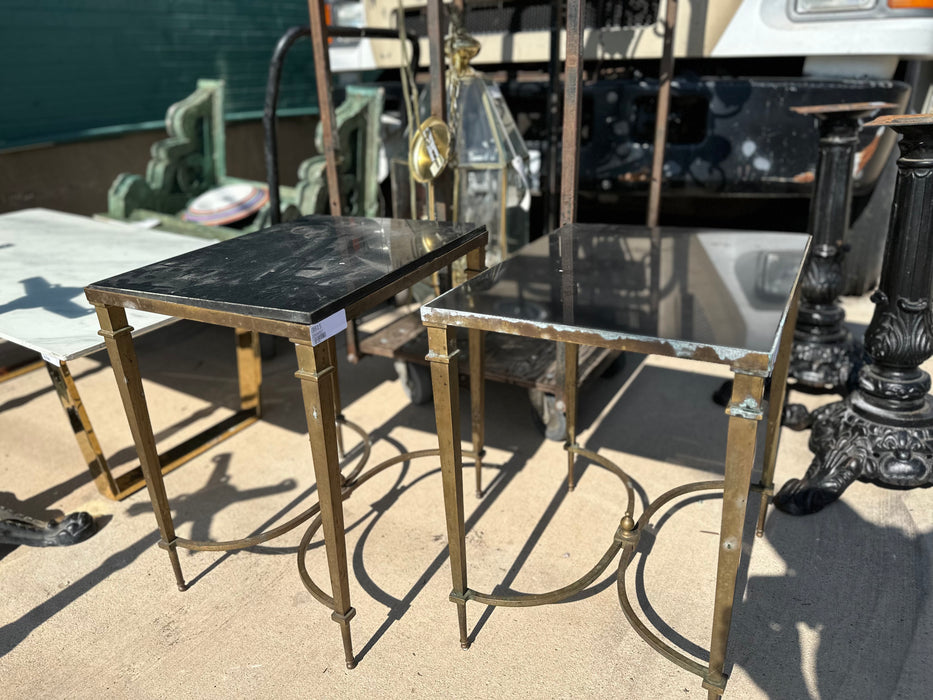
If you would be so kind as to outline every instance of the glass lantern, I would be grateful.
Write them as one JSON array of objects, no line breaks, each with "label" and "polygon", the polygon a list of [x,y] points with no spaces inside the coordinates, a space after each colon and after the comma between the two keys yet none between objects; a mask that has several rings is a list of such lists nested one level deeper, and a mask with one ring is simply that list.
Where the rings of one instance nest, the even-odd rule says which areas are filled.
[{"label": "glass lantern", "polygon": [[[452,67],[447,73],[448,123],[452,136],[449,166],[453,169],[454,185],[452,212],[454,221],[485,224],[489,232],[486,262],[488,267],[500,261],[529,241],[531,189],[529,182],[529,152],[498,86],[468,64],[479,49],[479,43],[463,31],[455,18],[445,47]],[[411,179],[407,160],[397,156],[392,162],[391,178],[395,216],[425,219],[427,213],[425,188]],[[430,115],[430,95],[426,89],[419,98],[419,123]]]}]

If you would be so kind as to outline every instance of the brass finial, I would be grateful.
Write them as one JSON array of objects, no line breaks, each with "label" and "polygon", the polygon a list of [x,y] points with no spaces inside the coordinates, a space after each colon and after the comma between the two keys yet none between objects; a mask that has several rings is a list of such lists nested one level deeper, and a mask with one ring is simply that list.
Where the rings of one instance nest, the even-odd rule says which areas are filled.
[{"label": "brass finial", "polygon": [[466,31],[463,25],[463,19],[461,10],[455,6],[450,10],[450,24],[451,32],[445,43],[445,51],[451,62],[452,67],[457,76],[462,76],[470,72],[470,61],[479,53],[481,46],[480,42]]}]

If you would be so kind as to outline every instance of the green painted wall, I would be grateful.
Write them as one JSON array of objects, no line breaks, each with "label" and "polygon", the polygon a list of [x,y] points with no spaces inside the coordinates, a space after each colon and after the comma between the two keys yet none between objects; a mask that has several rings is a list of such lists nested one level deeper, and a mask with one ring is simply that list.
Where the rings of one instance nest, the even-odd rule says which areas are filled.
[{"label": "green painted wall", "polygon": [[[225,79],[227,119],[261,117],[269,61],[278,38],[291,26],[308,24],[307,0],[1,0],[0,5],[0,149],[36,143],[72,140],[161,125],[168,106],[193,91],[198,78]],[[302,41],[293,46],[286,61],[279,104],[280,115],[317,112],[310,42]]]}]

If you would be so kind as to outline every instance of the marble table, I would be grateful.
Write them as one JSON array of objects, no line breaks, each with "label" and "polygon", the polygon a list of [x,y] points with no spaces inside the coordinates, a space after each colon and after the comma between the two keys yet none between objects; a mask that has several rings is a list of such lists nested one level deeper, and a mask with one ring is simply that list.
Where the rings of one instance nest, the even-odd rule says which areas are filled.
[{"label": "marble table", "polygon": [[[453,586],[450,598],[457,605],[461,646],[470,646],[466,620],[466,602],[520,607],[561,602],[583,591],[621,554],[618,578],[619,597],[624,613],[639,635],[665,657],[700,677],[711,698],[722,694],[726,685],[724,662],[741,551],[748,493],[753,489],[763,492],[759,521],[760,531],[773,478],[799,282],[810,241],[809,235],[573,224],[526,246],[510,258],[422,306],[422,319],[428,330]],[[468,588],[465,543],[461,448],[459,436],[458,360],[455,341],[457,328],[549,339],[566,344],[566,367],[568,482],[572,486],[575,456],[582,455],[620,477],[629,502],[604,556],[584,577],[552,592],[522,595],[496,595]],[[634,520],[635,491],[627,474],[605,457],[577,444],[575,423],[578,352],[582,344],[726,365],[735,374],[728,416],[724,479],[684,485],[659,496]],[[651,518],[669,502],[686,494],[719,489],[724,491],[709,662],[701,663],[662,640],[636,615],[625,590],[625,571]],[[761,483],[751,485],[759,420],[765,417],[764,394],[766,381],[771,380]]]},{"label": "marble table", "polygon": [[[96,310],[144,472],[161,538],[160,546],[167,550],[179,590],[186,588],[176,549],[227,551],[253,546],[288,532],[315,516],[299,548],[299,570],[306,589],[332,612],[332,618],[340,625],[347,667],[355,666],[349,623],[356,612],[350,603],[342,502],[358,484],[383,467],[418,456],[438,455],[437,451],[401,455],[360,473],[370,449],[346,476],[340,472],[338,425],[341,421],[336,365],[335,337],[354,318],[466,255],[468,276],[483,269],[487,230],[473,225],[343,217],[311,216],[256,232],[106,279],[87,286],[86,295]],[[158,459],[126,309],[147,311],[289,338],[295,346],[319,501],[287,522],[256,536],[221,542],[187,540],[176,535]],[[312,535],[322,527],[332,593],[325,593],[308,575],[303,561]]]},{"label": "marble table", "polygon": [[[113,499],[123,498],[145,485],[139,467],[117,476],[112,473],[95,435],[67,363],[102,349],[104,344],[93,308],[85,299],[84,286],[93,280],[168,257],[202,248],[210,241],[44,209],[28,209],[0,215],[0,338],[40,353],[48,370],[87,464],[101,493]],[[127,315],[137,335],[172,323],[175,319],[168,316],[133,310]],[[195,445],[189,441],[165,456],[165,471],[183,464]],[[240,415],[238,420],[225,422],[227,429],[251,416]],[[256,411],[250,408],[245,413],[255,415]]]}]

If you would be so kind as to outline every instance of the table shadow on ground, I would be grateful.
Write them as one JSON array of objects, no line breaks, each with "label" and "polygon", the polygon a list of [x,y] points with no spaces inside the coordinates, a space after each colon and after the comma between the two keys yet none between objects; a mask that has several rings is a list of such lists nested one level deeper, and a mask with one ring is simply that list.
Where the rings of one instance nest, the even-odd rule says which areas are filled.
[{"label": "table shadow on ground", "polygon": [[[753,575],[748,579],[745,597],[737,602],[729,646],[732,662],[742,668],[769,698],[835,697],[860,699],[922,696],[933,683],[933,673],[925,654],[909,654],[928,592],[929,561],[922,551],[931,547],[932,533],[920,534],[896,493],[879,493],[881,504],[871,510],[887,522],[882,526],[869,521],[842,499],[814,516],[794,517],[770,509],[765,537],[786,565],[785,574],[772,576]],[[903,676],[912,676],[913,690],[898,687]],[[907,669],[905,659],[915,666]]]},{"label": "table shadow on ground", "polygon": [[[77,580],[69,584],[41,603],[18,618],[0,627],[0,658],[13,649],[34,630],[116,572],[129,566],[144,552],[155,547],[159,539],[158,532],[153,530],[126,547],[109,555],[100,565]],[[213,516],[224,508],[237,502],[294,489],[295,483],[289,480],[259,489],[240,491],[228,484],[227,473],[231,457],[230,453],[220,452],[213,457],[214,468],[203,487],[188,496],[173,499],[173,505],[180,504],[173,519],[177,527],[191,521],[195,533],[209,533]],[[148,503],[131,504],[129,511],[129,516],[150,514],[152,510]],[[167,554],[165,560],[165,584],[170,586],[173,576]],[[198,501],[209,500],[211,508],[197,507]]]},{"label": "table shadow on ground", "polygon": [[728,418],[722,407],[713,403],[712,396],[724,380],[720,377],[654,366],[645,365],[609,412],[588,438],[585,446],[594,451],[604,449],[676,465],[699,469],[722,475],[725,458]]}]

